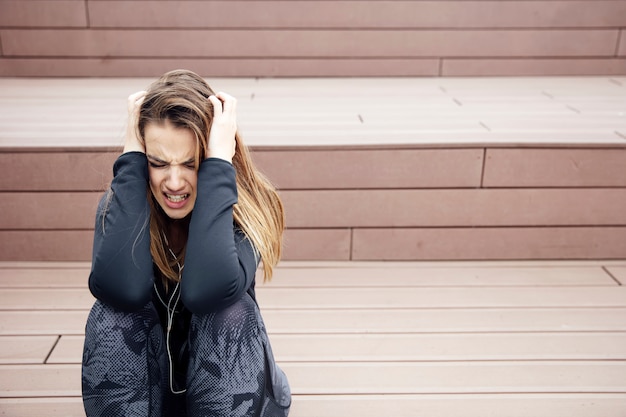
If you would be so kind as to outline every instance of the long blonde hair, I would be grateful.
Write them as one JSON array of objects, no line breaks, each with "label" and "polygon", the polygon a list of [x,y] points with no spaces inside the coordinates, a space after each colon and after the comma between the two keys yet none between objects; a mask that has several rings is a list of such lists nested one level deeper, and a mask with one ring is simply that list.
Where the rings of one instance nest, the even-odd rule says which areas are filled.
[{"label": "long blonde hair", "polygon": [[[282,247],[282,236],[285,221],[282,203],[273,185],[255,168],[248,150],[238,133],[235,134],[236,150],[232,162],[235,169],[238,195],[238,203],[234,205],[233,212],[234,221],[250,241],[263,263],[265,282],[271,279],[274,267],[280,259]],[[143,142],[146,126],[150,123],[161,123],[166,120],[176,127],[190,129],[197,139],[196,154],[196,168],[204,157],[208,144],[209,134],[213,118],[213,108],[207,97],[215,93],[202,78],[193,72],[185,70],[175,70],[165,74],[150,86],[140,109],[137,128],[139,137]],[[167,280],[179,281],[177,262],[184,261],[184,251],[181,259],[177,260],[170,257],[165,236],[165,229],[168,219],[148,189],[151,212],[150,221],[150,248],[153,261]]]}]

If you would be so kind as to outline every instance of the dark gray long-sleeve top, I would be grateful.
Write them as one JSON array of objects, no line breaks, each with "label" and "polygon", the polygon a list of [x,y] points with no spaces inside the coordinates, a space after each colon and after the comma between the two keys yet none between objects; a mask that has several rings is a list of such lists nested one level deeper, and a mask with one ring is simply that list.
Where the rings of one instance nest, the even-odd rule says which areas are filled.
[{"label": "dark gray long-sleeve top", "polygon": [[[251,243],[233,223],[233,205],[238,201],[234,167],[229,162],[216,158],[208,158],[201,163],[198,173],[197,196],[189,227],[189,234],[181,283],[181,299],[185,307],[195,314],[206,314],[234,303],[248,291],[254,298],[254,280],[257,264],[255,253]],[[117,308],[128,311],[139,310],[151,300],[155,277],[150,249],[149,222],[150,211],[147,198],[148,186],[148,168],[146,155],[137,151],[121,154],[113,166],[114,176],[109,192],[101,199],[96,217],[92,264],[88,287],[95,297]]]}]

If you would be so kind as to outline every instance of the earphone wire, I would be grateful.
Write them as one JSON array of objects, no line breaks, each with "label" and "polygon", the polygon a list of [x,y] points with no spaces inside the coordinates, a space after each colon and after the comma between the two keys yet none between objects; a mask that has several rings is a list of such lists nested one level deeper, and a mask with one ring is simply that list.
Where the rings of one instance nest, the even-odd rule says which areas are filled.
[{"label": "earphone wire", "polygon": [[[180,292],[178,291],[180,283],[180,280],[176,286],[172,295],[167,305],[167,321],[166,344],[166,348],[168,357],[169,367],[169,381],[170,389],[173,394],[181,394],[186,392],[186,388],[181,390],[175,390],[173,382],[173,362],[170,345],[170,340],[171,328],[173,324],[173,319],[175,312],[176,307],[180,298]],[[170,311],[170,304],[172,300],[176,295],[176,299]]]},{"label": "earphone wire", "polygon": [[[174,390],[173,371],[173,360],[170,345],[170,339],[171,329],[173,325],[173,320],[177,305],[181,295],[179,289],[182,276],[182,271],[185,265],[181,265],[176,256],[169,246],[166,236],[163,233],[163,237],[170,253],[176,262],[178,269],[178,273],[179,279],[167,304],[164,301],[161,297],[156,287],[156,283],[154,286],[157,296],[167,310],[166,349],[168,358],[169,376],[169,381],[170,391],[174,394],[181,394],[186,392],[186,388],[181,390]],[[176,300],[170,309],[170,305],[176,296]]]}]

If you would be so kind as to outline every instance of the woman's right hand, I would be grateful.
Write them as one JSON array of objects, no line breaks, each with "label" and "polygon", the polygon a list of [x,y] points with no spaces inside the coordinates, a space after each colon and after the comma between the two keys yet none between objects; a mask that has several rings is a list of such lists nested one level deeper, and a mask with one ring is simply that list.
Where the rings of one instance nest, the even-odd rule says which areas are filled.
[{"label": "woman's right hand", "polygon": [[128,97],[128,121],[126,130],[124,152],[131,152],[135,151],[145,153],[145,147],[138,136],[138,130],[137,128],[140,108],[146,94],[146,91],[140,91],[132,94]]}]

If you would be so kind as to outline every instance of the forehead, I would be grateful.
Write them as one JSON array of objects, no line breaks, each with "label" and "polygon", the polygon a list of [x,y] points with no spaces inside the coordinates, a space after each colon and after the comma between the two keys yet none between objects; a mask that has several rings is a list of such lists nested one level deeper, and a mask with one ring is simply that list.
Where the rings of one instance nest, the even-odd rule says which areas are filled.
[{"label": "forehead", "polygon": [[151,123],[147,124],[144,131],[146,152],[148,155],[158,157],[164,160],[178,162],[185,161],[193,157],[196,152],[197,142],[193,133],[190,129],[180,128],[173,126],[168,120],[161,123]]}]

